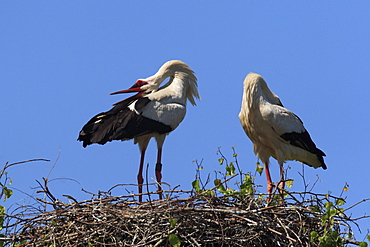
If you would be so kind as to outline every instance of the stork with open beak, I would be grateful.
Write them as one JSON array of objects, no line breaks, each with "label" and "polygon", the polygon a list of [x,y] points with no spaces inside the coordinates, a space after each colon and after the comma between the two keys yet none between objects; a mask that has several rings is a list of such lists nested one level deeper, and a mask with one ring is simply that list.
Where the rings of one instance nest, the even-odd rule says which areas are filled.
[{"label": "stork with open beak", "polygon": [[[94,143],[103,144],[115,140],[127,140],[134,139],[134,144],[138,143],[141,154],[139,170],[137,177],[139,196],[139,201],[142,202],[143,168],[145,153],[149,142],[152,137],[156,139],[158,151],[155,173],[158,186],[159,199],[162,199],[161,174],[162,165],[161,161],[163,144],[167,135],[179,125],[185,117],[187,99],[192,105],[196,105],[195,98],[200,98],[197,88],[197,79],[191,69],[184,62],[177,60],[173,60],[165,63],[154,75],[144,79],[139,79],[130,89],[115,92],[110,95],[115,94],[136,92],[136,94],[115,104],[113,108],[109,111],[100,113],[95,116],[85,124],[79,134],[78,140],[83,142],[83,147]],[[161,87],[159,87],[166,78],[169,78],[168,82]]]},{"label": "stork with open beak", "polygon": [[273,187],[269,170],[269,157],[273,157],[278,161],[280,168],[280,192],[284,187],[284,173],[283,164],[288,160],[295,160],[315,168],[321,167],[327,169],[323,157],[325,153],[316,147],[300,118],[288,109],[284,108],[278,96],[273,93],[268,87],[264,79],[260,75],[253,73],[249,73],[244,81],[244,90],[239,118],[243,129],[254,145],[254,152],[265,165],[265,169],[267,181],[267,190],[270,198]]}]

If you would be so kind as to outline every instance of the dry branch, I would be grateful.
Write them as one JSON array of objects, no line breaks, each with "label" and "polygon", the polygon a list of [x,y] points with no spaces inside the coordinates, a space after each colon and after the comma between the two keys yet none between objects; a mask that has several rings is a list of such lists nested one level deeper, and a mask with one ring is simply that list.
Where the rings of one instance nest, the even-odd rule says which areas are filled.
[{"label": "dry branch", "polygon": [[[321,215],[317,210],[312,210],[312,204],[322,208],[327,197],[313,196],[309,199],[299,203],[296,199],[273,205],[266,205],[263,199],[246,195],[213,197],[199,194],[191,196],[191,192],[177,191],[170,191],[171,194],[177,197],[188,195],[187,198],[138,203],[135,199],[137,195],[115,197],[106,195],[102,198],[96,198],[79,202],[73,199],[71,203],[65,203],[48,196],[51,201],[37,200],[43,204],[51,205],[54,210],[44,211],[32,206],[22,208],[21,212],[7,216],[8,224],[5,228],[8,238],[3,240],[8,244],[25,242],[24,246],[92,246],[170,246],[168,239],[171,234],[176,234],[180,239],[182,246],[310,246],[310,232],[322,232]],[[50,193],[44,184],[44,193]]]}]

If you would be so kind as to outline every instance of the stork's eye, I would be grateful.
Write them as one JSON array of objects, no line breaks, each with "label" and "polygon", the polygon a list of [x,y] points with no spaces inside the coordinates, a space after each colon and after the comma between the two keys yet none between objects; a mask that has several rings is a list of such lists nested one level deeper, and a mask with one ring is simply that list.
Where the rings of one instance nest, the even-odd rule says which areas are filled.
[{"label": "stork's eye", "polygon": [[140,87],[144,85],[148,84],[148,82],[141,80],[137,80],[135,84],[137,87]]},{"label": "stork's eye", "polygon": [[149,83],[143,80],[137,80],[135,83],[135,84],[129,89],[140,88],[145,85]]}]

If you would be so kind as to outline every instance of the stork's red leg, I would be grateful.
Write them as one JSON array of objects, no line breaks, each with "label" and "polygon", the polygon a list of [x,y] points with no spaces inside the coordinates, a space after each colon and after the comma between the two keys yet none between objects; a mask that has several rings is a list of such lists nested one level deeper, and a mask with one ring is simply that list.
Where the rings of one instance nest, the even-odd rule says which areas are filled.
[{"label": "stork's red leg", "polygon": [[267,188],[268,196],[269,200],[270,200],[272,192],[273,186],[270,174],[269,167],[269,163],[267,162],[265,162],[265,170],[267,182]]},{"label": "stork's red leg", "polygon": [[146,149],[142,149],[144,150],[141,150],[141,156],[139,169],[137,177],[138,185],[138,191],[140,195],[139,196],[139,202],[142,202],[142,197],[141,192],[142,194],[142,188],[144,180],[142,175],[143,169],[144,160],[145,154]]},{"label": "stork's red leg", "polygon": [[158,185],[158,191],[157,189],[160,201],[162,198],[162,188],[161,184],[162,174],[161,172],[162,168],[161,158],[162,154],[162,148],[158,148],[157,163],[156,162],[155,172],[156,178]]}]

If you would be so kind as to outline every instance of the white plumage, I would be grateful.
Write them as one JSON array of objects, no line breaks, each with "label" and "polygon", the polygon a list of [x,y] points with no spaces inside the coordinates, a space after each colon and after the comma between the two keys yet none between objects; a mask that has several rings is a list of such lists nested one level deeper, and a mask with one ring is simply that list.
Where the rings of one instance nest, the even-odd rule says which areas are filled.
[{"label": "white plumage", "polygon": [[[142,175],[145,152],[149,142],[152,137],[156,139],[158,150],[156,169],[156,176],[160,198],[162,198],[161,191],[161,165],[162,148],[166,135],[177,127],[185,117],[187,99],[192,105],[196,105],[195,98],[200,98],[197,88],[197,80],[192,70],[184,62],[177,60],[173,60],[165,63],[154,75],[144,79],[140,79],[129,89],[116,92],[111,94],[137,92],[137,94],[117,103],[111,110],[96,115],[84,126],[80,132],[78,140],[83,142],[84,147],[93,143],[105,144],[107,142],[114,140],[125,140],[134,139],[134,144],[138,143],[141,154],[140,165],[138,175],[139,194],[142,190],[143,179]],[[166,78],[169,78],[168,82],[160,88],[160,86]],[[141,194],[138,201],[142,201]]]},{"label": "white plumage", "polygon": [[269,171],[269,157],[275,158],[278,162],[280,166],[280,176],[281,188],[284,188],[283,163],[287,160],[295,160],[316,168],[321,167],[325,169],[327,168],[323,160],[324,152],[317,148],[299,117],[289,110],[284,108],[278,96],[273,93],[268,87],[264,79],[260,75],[253,73],[249,73],[244,81],[244,89],[241,110],[239,114],[239,118],[244,131],[254,144],[254,152],[265,165],[266,176],[268,184],[268,193],[271,194],[272,190],[272,183]]}]

